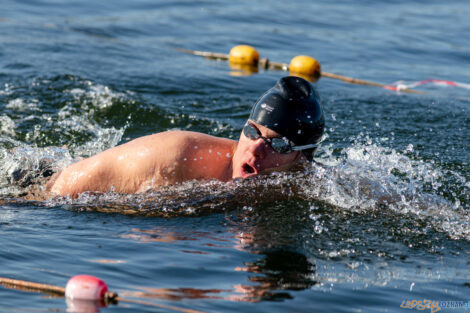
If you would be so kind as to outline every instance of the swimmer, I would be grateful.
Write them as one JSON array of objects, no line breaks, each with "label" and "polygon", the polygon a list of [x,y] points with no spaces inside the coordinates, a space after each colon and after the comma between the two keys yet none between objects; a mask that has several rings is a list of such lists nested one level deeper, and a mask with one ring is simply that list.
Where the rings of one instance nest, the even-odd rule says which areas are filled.
[{"label": "swimmer", "polygon": [[70,165],[62,171],[55,174],[45,187],[54,195],[76,197],[85,191],[98,192],[138,193],[161,186],[177,184],[191,180],[209,180],[214,179],[226,182],[238,178],[245,178],[274,171],[286,171],[299,164],[311,161],[316,150],[323,136],[324,128],[324,114],[315,89],[310,83],[300,77],[288,76],[281,79],[254,104],[250,116],[243,128],[239,141],[188,131],[169,131],[141,137]]}]

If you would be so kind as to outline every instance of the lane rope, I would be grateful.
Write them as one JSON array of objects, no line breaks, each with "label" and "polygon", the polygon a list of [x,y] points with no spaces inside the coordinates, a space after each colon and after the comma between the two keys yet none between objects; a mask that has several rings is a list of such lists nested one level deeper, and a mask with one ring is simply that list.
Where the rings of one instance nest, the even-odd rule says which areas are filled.
[{"label": "lane rope", "polygon": [[452,81],[448,80],[434,79],[426,79],[426,80],[411,82],[406,82],[402,80],[391,84],[384,87],[384,88],[395,91],[402,91],[405,89],[415,88],[424,85],[429,84],[441,87],[449,87],[447,86],[462,88],[470,90],[470,84]]},{"label": "lane rope", "polygon": [[[266,70],[273,70],[290,71],[291,75],[299,76],[313,82],[317,81],[321,77],[326,77],[339,80],[353,84],[373,86],[387,89],[397,91],[394,86],[384,84],[350,77],[322,71],[319,62],[313,58],[306,56],[297,56],[292,59],[290,64],[271,61],[266,58],[259,58],[259,53],[253,47],[242,45],[244,46],[236,46],[231,50],[231,54],[216,53],[212,52],[192,50],[174,47],[174,49],[180,52],[203,57],[214,60],[218,60],[229,61],[234,60],[238,63],[247,61],[247,65],[259,67]],[[400,91],[403,92],[421,94],[422,92],[407,88],[402,85]],[[232,56],[233,52],[237,52],[235,56]]]},{"label": "lane rope", "polygon": [[179,48],[174,48],[178,51],[211,59],[228,61],[232,64],[233,63],[241,64],[242,63],[258,68],[259,67],[266,70],[273,70],[290,71],[290,75],[294,75],[302,77],[313,82],[317,81],[321,77],[326,77],[343,81],[349,83],[361,85],[365,85],[378,87],[397,92],[403,92],[420,94],[425,93],[420,91],[412,89],[423,85],[430,84],[437,86],[448,86],[461,88],[470,90],[470,84],[440,79],[428,79],[420,81],[408,82],[401,80],[391,84],[383,84],[321,71],[320,63],[315,59],[308,56],[297,56],[293,58],[289,64],[270,61],[266,58],[259,58],[259,54],[254,47],[245,45],[233,47],[229,54],[218,53],[203,51],[191,50]]}]

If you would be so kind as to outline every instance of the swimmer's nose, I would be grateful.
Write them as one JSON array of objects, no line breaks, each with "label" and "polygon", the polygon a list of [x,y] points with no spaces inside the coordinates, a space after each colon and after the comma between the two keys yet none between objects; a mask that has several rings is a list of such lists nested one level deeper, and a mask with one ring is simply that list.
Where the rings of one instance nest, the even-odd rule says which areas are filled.
[{"label": "swimmer's nose", "polygon": [[253,155],[260,159],[264,159],[265,158],[268,146],[268,145],[262,138],[258,138],[258,139],[252,141],[250,145],[249,150]]}]

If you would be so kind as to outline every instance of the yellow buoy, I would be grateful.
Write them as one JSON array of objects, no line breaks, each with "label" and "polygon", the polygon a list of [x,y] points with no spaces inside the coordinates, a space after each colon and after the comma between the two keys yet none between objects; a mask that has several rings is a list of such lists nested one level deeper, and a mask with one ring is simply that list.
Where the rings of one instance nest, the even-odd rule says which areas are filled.
[{"label": "yellow buoy", "polygon": [[308,56],[301,55],[293,58],[289,65],[289,70],[291,75],[295,76],[299,76],[307,79],[315,83],[321,76],[321,68],[320,64],[317,60],[313,58]]},{"label": "yellow buoy", "polygon": [[246,45],[240,45],[232,48],[230,52],[229,58],[229,62],[233,64],[243,64],[255,66],[258,64],[259,60],[259,55],[258,51],[254,48],[250,46]]}]

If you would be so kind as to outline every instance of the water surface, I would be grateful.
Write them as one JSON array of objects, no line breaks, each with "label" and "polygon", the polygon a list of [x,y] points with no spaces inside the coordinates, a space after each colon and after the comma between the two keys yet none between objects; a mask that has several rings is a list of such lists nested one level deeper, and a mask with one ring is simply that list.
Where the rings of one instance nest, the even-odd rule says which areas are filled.
[{"label": "water surface", "polygon": [[[401,80],[407,83],[433,78],[470,84],[468,43],[470,5],[465,1],[360,1],[271,1],[267,2],[123,1],[5,1],[1,3],[0,18],[0,198],[1,276],[64,286],[71,276],[79,274],[97,275],[123,297],[174,307],[165,309],[142,304],[123,303],[96,310],[128,312],[177,311],[177,307],[207,312],[403,312],[402,300],[469,301],[470,179],[469,169],[470,97],[469,89],[431,84],[416,87],[424,94],[405,94],[323,78],[316,84],[326,113],[327,137],[317,156],[317,163],[301,172],[277,174],[234,183],[194,182],[137,195],[83,195],[77,200],[62,198],[34,202],[23,199],[28,184],[44,180],[42,174],[59,170],[77,158],[86,157],[137,137],[170,129],[192,130],[237,140],[253,102],[285,73],[265,70],[250,76],[236,76],[226,63],[180,54],[174,47],[227,53],[235,44],[255,45],[262,57],[285,63],[296,55],[305,54],[318,58],[324,71],[390,84]],[[10,312],[67,311],[65,300],[30,292],[0,288],[0,309]]]}]

